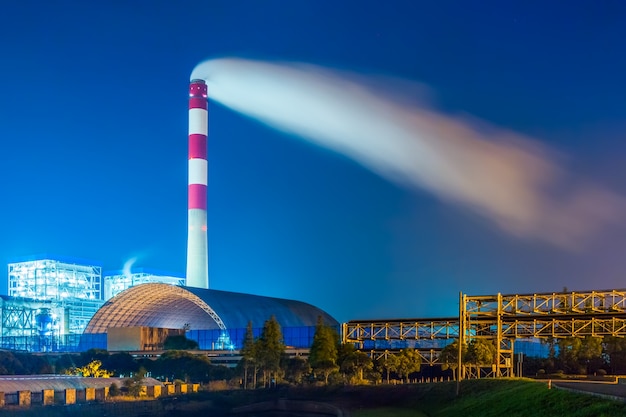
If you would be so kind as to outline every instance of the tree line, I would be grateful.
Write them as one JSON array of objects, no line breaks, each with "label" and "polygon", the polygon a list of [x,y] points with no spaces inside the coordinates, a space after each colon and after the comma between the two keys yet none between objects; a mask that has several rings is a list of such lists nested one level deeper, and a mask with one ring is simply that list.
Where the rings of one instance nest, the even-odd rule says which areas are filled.
[{"label": "tree line", "polygon": [[[212,364],[208,357],[187,352],[197,348],[197,343],[182,336],[177,336],[165,341],[166,351],[156,359],[136,358],[127,353],[110,353],[105,350],[93,349],[78,354],[44,355],[7,351],[0,351],[0,375],[43,374],[78,374],[86,376],[118,376],[129,377],[145,374],[164,381],[207,382],[228,380],[230,385],[238,385],[244,388],[267,387],[280,383],[300,384],[311,383],[325,384],[340,383],[347,384],[408,381],[420,371],[422,360],[417,350],[408,348],[373,359],[350,344],[342,344],[337,329],[327,325],[319,317],[308,357],[287,355],[279,323],[272,317],[265,322],[259,338],[254,337],[252,324],[248,323],[238,364],[235,368]],[[599,338],[589,336],[582,338],[545,339],[548,350],[548,357],[524,357],[523,370],[525,376],[560,373],[577,374],[626,374],[626,338],[614,337]],[[486,339],[474,339],[462,348],[462,364],[471,370],[496,364],[497,352],[494,343]],[[458,341],[454,340],[439,353],[442,370],[450,369],[455,377],[458,372]]]},{"label": "tree line", "polygon": [[229,386],[238,386],[243,388],[270,387],[277,384],[319,384],[346,383],[350,384],[387,381],[408,381],[421,368],[421,357],[415,349],[404,349],[396,354],[373,360],[366,353],[359,351],[351,344],[342,344],[337,329],[324,323],[320,316],[316,326],[311,348],[308,356],[288,356],[281,329],[275,317],[270,317],[264,324],[259,337],[254,337],[252,324],[248,323],[240,353],[241,358],[235,367],[212,364],[208,356],[195,354],[188,351],[197,349],[197,343],[182,336],[176,336],[165,341],[166,350],[157,358],[136,358],[125,352],[111,353],[101,349],[93,349],[77,354],[64,354],[59,356],[0,351],[0,374],[69,374],[100,377],[133,377],[147,375],[163,381],[177,381],[207,383],[214,381],[228,381]]},{"label": "tree line", "polygon": [[241,376],[242,388],[267,387],[279,382],[294,384],[313,383],[327,384],[332,383],[346,383],[351,384],[381,381],[384,373],[387,381],[394,379],[408,381],[411,375],[420,371],[421,357],[415,349],[403,349],[396,355],[391,355],[375,360],[365,353],[358,350],[351,344],[340,344],[340,336],[336,329],[324,323],[319,317],[308,357],[298,356],[290,357],[286,354],[279,323],[272,317],[265,322],[260,337],[254,338],[252,324],[248,323],[241,353],[241,359],[237,367]]},{"label": "tree line", "polygon": [[[548,357],[542,357],[525,355],[523,359],[523,373],[527,376],[540,376],[544,374],[552,374],[603,375],[610,374],[615,375],[626,374],[626,338],[609,336],[601,338],[601,337],[587,336],[583,337],[548,338],[541,341],[548,347]],[[467,367],[487,367],[496,363],[497,357],[497,350],[493,341],[485,339],[474,339],[462,347],[461,357],[463,365]],[[458,365],[458,339],[444,348],[440,355],[440,361],[443,365],[443,369],[452,369],[456,377]]]},{"label": "tree line", "polygon": [[548,358],[525,358],[524,364],[524,370],[528,375],[562,373],[570,374],[601,375],[609,374],[616,375],[626,374],[626,339],[622,337],[607,336],[602,338],[590,336],[583,337],[570,337],[557,339],[551,338],[547,339],[543,342],[548,346]]}]

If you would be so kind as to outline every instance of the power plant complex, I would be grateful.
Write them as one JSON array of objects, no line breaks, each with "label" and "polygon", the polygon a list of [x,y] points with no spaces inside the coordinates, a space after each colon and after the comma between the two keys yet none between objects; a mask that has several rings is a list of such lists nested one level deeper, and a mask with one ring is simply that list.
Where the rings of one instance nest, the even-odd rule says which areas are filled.
[{"label": "power plant complex", "polygon": [[140,269],[102,273],[102,267],[96,262],[46,255],[34,256],[8,264],[8,296],[1,297],[2,320],[0,334],[0,348],[28,351],[80,351],[92,348],[115,350],[158,350],[168,334],[186,333],[188,337],[198,342],[200,349],[236,349],[242,346],[246,325],[252,324],[255,335],[259,335],[265,321],[274,316],[281,326],[286,345],[297,348],[310,347],[318,318],[322,318],[325,323],[338,328],[340,324],[327,313],[314,306],[298,301],[209,289],[207,215],[208,159],[208,95],[206,81],[194,78],[189,85],[188,116],[188,235],[186,277]]},{"label": "power plant complex", "polygon": [[[208,169],[208,101],[207,86],[204,80],[192,79],[189,86],[188,175],[188,238],[186,277],[142,269],[104,272],[97,262],[45,255],[22,259],[8,265],[8,296],[0,296],[0,349],[45,352],[74,352],[97,348],[113,351],[159,351],[168,336],[183,334],[195,341],[201,350],[233,350],[242,348],[247,326],[252,325],[254,336],[259,336],[265,322],[273,316],[281,327],[286,347],[307,349],[311,346],[318,319],[339,330],[339,322],[322,310],[305,302],[209,289],[208,269],[207,206]],[[626,337],[626,290],[559,292],[558,293],[475,296],[459,294],[459,317],[398,320],[387,319],[351,321],[341,326],[342,342],[353,344],[374,357],[408,347],[418,349],[424,364],[439,365],[439,352],[456,339],[465,344],[475,339],[490,339],[496,348],[496,363],[489,367],[492,376],[514,376],[514,353],[524,350],[521,345],[530,341],[537,348],[539,339],[563,337]]]}]

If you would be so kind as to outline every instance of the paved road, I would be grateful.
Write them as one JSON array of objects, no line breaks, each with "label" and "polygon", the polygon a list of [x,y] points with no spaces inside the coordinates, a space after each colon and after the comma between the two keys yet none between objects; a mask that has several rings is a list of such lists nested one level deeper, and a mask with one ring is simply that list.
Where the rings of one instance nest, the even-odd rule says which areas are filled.
[{"label": "paved road", "polygon": [[581,382],[575,381],[561,381],[563,380],[555,381],[553,379],[552,384],[557,387],[592,393],[618,397],[625,401],[626,401],[626,384],[622,383],[588,382],[588,381]]}]

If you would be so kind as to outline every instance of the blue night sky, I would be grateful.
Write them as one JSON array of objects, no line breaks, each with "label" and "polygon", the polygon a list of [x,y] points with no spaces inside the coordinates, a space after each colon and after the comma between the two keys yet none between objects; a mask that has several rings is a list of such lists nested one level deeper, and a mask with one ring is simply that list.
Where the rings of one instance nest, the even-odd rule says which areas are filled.
[{"label": "blue night sky", "polygon": [[[604,216],[608,203],[612,219],[574,247],[555,243],[545,236],[510,232],[476,210],[425,189],[388,180],[341,153],[279,131],[211,100],[209,106],[209,279],[211,288],[302,300],[326,310],[338,320],[454,316],[457,312],[459,291],[473,294],[626,288],[626,233],[622,200],[626,192],[626,4],[619,1],[478,1],[241,1],[27,1],[4,1],[0,15],[0,188],[2,199],[0,222],[0,266],[23,256],[45,253],[100,261],[104,270],[121,269],[125,261],[137,256],[136,266],[184,274],[186,256],[187,198],[187,88],[192,69],[207,58],[240,57],[269,62],[302,62],[363,77],[373,77],[384,92],[406,82],[420,84],[420,101],[427,95],[429,108],[443,117],[473,121],[472,126],[511,131],[542,145],[570,178],[548,194],[558,208],[572,205],[560,197],[591,183],[610,194],[612,203],[583,192],[580,204]],[[575,228],[597,223],[596,219],[577,214],[568,224]],[[2,268],[0,292],[6,294],[6,266]],[[412,101],[411,88],[403,98]]]}]

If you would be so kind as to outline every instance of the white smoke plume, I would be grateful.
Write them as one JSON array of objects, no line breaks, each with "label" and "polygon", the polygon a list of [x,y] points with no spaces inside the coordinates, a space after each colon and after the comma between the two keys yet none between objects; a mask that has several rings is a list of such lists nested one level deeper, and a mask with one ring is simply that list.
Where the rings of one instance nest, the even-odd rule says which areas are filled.
[{"label": "white smoke plume", "polygon": [[209,97],[228,107],[282,131],[295,135],[345,155],[382,176],[395,182],[428,190],[445,200],[460,204],[490,219],[507,232],[517,236],[539,238],[562,247],[579,248],[591,237],[608,225],[618,221],[624,206],[622,197],[600,186],[571,177],[557,162],[553,152],[532,139],[482,123],[478,124],[445,115],[422,106],[412,105],[384,89],[370,87],[373,83],[363,83],[364,78],[309,65],[289,63],[272,63],[233,58],[206,60],[193,70],[191,79],[206,79]]},{"label": "white smoke plume", "polygon": [[131,269],[134,264],[136,263],[137,259],[137,257],[132,257],[125,262],[123,267],[122,274],[126,277],[130,279],[132,275]]}]

